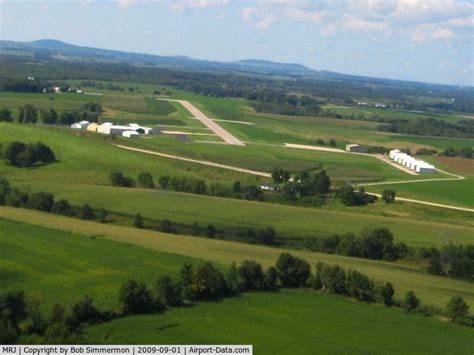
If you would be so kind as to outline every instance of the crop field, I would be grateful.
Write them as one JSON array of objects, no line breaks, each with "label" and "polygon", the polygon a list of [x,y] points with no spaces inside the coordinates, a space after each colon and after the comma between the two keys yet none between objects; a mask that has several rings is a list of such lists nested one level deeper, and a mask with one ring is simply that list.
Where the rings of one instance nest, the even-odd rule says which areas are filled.
[{"label": "crop field", "polygon": [[0,92],[0,108],[6,107],[12,111],[13,116],[17,116],[18,108],[26,104],[30,104],[39,109],[47,109],[52,108],[58,111],[58,112],[78,110],[82,108],[85,103],[92,102],[100,103],[104,99],[100,96],[88,95],[83,95],[72,93],[51,94],[35,93],[18,93]]},{"label": "crop field", "polygon": [[91,343],[135,344],[253,344],[255,352],[259,354],[308,354],[313,353],[338,354],[345,353],[348,348],[355,354],[384,353],[469,353],[474,345],[472,331],[431,319],[406,314],[394,309],[388,309],[360,304],[308,290],[285,290],[278,293],[248,293],[240,297],[213,303],[203,303],[191,308],[177,308],[160,315],[140,316],[129,317],[90,328],[86,331],[85,336]]},{"label": "crop field", "polygon": [[459,157],[451,157],[435,156],[434,159],[434,164],[441,164],[444,166],[448,167],[448,169],[465,176],[474,176],[474,162],[472,159],[468,159]]},{"label": "crop field", "polygon": [[[417,267],[386,262],[346,257],[337,255],[315,253],[306,251],[289,250],[277,248],[204,238],[167,234],[141,229],[85,221],[29,210],[4,207],[0,207],[0,216],[6,219],[23,222],[48,228],[58,229],[71,232],[71,236],[76,235],[96,236],[96,239],[113,241],[138,246],[143,248],[214,262],[227,267],[232,262],[239,263],[248,259],[258,261],[265,267],[274,265],[280,253],[287,251],[308,261],[312,267],[318,262],[335,263],[347,269],[354,269],[365,273],[376,280],[384,282],[388,281],[392,282],[396,290],[396,298],[401,299],[407,291],[414,290],[424,303],[444,308],[450,297],[455,294],[460,294],[470,306],[474,308],[474,284],[468,282],[431,275],[425,273]],[[139,263],[145,264],[144,259],[136,258]],[[131,256],[134,249],[127,249]],[[105,255],[102,249],[100,256]],[[101,257],[98,262],[105,258]]]},{"label": "crop field", "polygon": [[195,259],[110,241],[97,234],[86,236],[78,234],[0,219],[0,273],[1,279],[0,292],[7,290],[22,290],[45,301],[45,307],[49,308],[55,301],[68,305],[77,301],[86,294],[92,296],[99,307],[115,308],[119,288],[122,282],[132,278],[152,285],[158,275],[176,274],[185,262],[196,263]]},{"label": "crop field", "polygon": [[147,114],[151,114],[161,116],[166,116],[177,111],[175,107],[166,101],[159,101],[152,97],[147,97],[131,95],[106,95],[104,98],[103,104],[105,108],[110,108],[114,110],[134,113]]}]

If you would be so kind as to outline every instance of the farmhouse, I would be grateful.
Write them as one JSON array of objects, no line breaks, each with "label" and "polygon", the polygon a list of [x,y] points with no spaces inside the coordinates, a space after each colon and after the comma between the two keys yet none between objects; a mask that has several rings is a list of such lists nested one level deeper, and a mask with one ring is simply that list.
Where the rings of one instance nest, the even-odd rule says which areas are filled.
[{"label": "farmhouse", "polygon": [[346,146],[346,151],[349,152],[362,153],[366,153],[366,148],[358,144],[349,144],[347,145]]},{"label": "farmhouse", "polygon": [[83,130],[87,129],[88,125],[89,125],[89,121],[80,121],[82,122],[75,123],[71,125],[71,128],[74,129]]}]

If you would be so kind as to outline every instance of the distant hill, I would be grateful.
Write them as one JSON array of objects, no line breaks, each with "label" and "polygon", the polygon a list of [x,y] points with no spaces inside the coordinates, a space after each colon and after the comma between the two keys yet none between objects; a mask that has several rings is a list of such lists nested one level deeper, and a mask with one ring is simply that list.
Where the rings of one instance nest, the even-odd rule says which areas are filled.
[{"label": "distant hill", "polygon": [[36,40],[38,41],[26,42],[0,41],[0,56],[3,52],[9,55],[32,55],[44,58],[48,56],[55,59],[65,59],[69,60],[73,59],[87,61],[101,61],[122,62],[132,64],[150,65],[191,69],[206,70],[229,71],[238,71],[261,74],[278,75],[317,75],[318,72],[299,64],[293,64],[279,63],[268,61],[251,59],[234,62],[221,62],[195,59],[184,56],[164,56],[120,51],[73,45],[61,41],[50,39]]},{"label": "distant hill", "polygon": [[[298,79],[312,78],[329,82],[350,82],[369,87],[377,86],[402,88],[407,87],[428,88],[444,88],[448,87],[460,89],[459,87],[447,85],[433,84],[360,76],[321,70],[315,70],[296,63],[281,63],[256,59],[246,59],[233,62],[222,62],[196,59],[185,56],[164,56],[104,49],[75,45],[52,39],[42,39],[37,41],[27,42],[19,42],[0,40],[0,58],[4,56],[24,58],[34,58],[41,61],[50,60],[60,60],[90,62],[107,62],[143,66],[153,66],[173,69],[192,70],[231,73],[242,73],[262,75],[274,75]],[[471,90],[470,86],[464,89]]]}]

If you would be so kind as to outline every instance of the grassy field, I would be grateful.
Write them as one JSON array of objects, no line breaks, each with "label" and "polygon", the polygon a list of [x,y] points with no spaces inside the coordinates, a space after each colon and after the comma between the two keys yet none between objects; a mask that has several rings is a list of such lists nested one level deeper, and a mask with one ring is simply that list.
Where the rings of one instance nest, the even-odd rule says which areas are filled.
[{"label": "grassy field", "polygon": [[0,292],[7,290],[23,290],[28,294],[37,296],[45,301],[45,307],[49,308],[55,301],[68,305],[74,303],[86,293],[94,298],[99,307],[115,308],[119,288],[122,282],[132,278],[151,284],[160,275],[177,273],[184,262],[196,263],[196,259],[189,258],[111,241],[96,234],[88,236],[0,219]]},{"label": "grassy field", "polygon": [[40,127],[33,125],[0,123],[0,142],[5,143],[17,140],[25,142],[36,142],[40,141],[52,148],[59,162],[47,166],[22,169],[7,166],[4,161],[0,161],[0,173],[13,180],[52,182],[60,181],[72,184],[80,183],[95,184],[103,184],[107,182],[107,177],[110,172],[119,169],[135,178],[141,171],[146,170],[158,177],[165,174],[178,175],[185,175],[208,180],[232,183],[237,180],[248,182],[255,182],[255,177],[237,172],[204,166],[126,151],[113,146],[116,141],[111,139],[107,136],[91,133],[81,133],[75,132],[68,128]]},{"label": "grassy field", "polygon": [[[248,293],[239,297],[216,302],[202,303],[190,308],[177,308],[160,315],[138,316],[124,318],[87,329],[84,336],[88,343],[124,344],[252,344],[259,353],[306,353],[314,350],[339,353],[349,346],[353,353],[365,353],[374,351],[383,344],[386,351],[395,352],[431,350],[433,336],[442,341],[442,345],[436,344],[436,350],[463,351],[472,347],[471,331],[458,326],[419,316],[408,315],[398,310],[356,303],[336,296],[327,295],[308,290],[284,290],[277,293]],[[0,292],[8,290],[23,290],[29,295],[43,300],[46,312],[55,301],[69,306],[80,299],[84,292],[93,297],[97,307],[111,309],[117,307],[117,291],[121,283],[130,278],[151,284],[159,274],[176,274],[183,262],[198,263],[197,259],[179,255],[185,248],[199,258],[208,245],[198,248],[185,244],[196,238],[172,237],[176,249],[174,254],[159,251],[156,247],[142,245],[140,235],[128,232],[130,245],[122,242],[114,230],[110,235],[103,230],[116,228],[100,224],[95,231],[92,222],[54,223],[55,227],[65,228],[86,226],[88,232],[81,234],[0,219]],[[225,265],[234,259],[240,260],[240,248],[230,249],[227,243],[206,239],[224,252],[216,261]],[[32,211],[18,211],[31,223],[39,222],[32,215],[50,216]],[[400,269],[400,277],[405,283],[412,272],[415,284],[418,272]],[[347,333],[343,344],[335,339],[336,331]],[[153,232],[154,241],[171,238],[168,236]],[[270,248],[261,248],[264,263],[269,265],[269,260],[263,251]],[[371,270],[377,274],[380,263],[373,263]],[[447,280],[443,293],[451,287],[451,280]],[[413,341],[396,341],[408,335]],[[369,335],[371,342],[360,342]],[[0,216],[5,214],[6,209],[0,208]],[[474,300],[474,290],[470,290],[472,296],[469,302]],[[150,232],[136,230],[142,235]],[[235,256],[229,259],[227,253],[231,253]],[[353,267],[359,268],[356,259]],[[246,255],[249,259],[255,255]],[[383,322],[383,329],[378,325]]]},{"label": "grassy field", "polygon": [[250,122],[256,124],[252,126],[240,125],[229,123],[221,123],[224,127],[241,139],[249,141],[272,143],[291,143],[314,144],[317,138],[327,139],[334,138],[340,148],[349,143],[357,143],[373,145],[383,145],[388,147],[399,148],[408,147],[415,150],[422,147],[430,147],[440,150],[450,146],[459,147],[473,145],[473,139],[466,139],[396,135],[375,130],[379,123],[362,121],[324,118],[316,117],[300,117],[264,114],[256,113],[250,108],[247,100],[240,99],[222,98],[217,99],[198,95],[177,90],[173,90],[173,98],[185,99],[195,103],[202,111],[215,118]]},{"label": "grassy field", "polygon": [[123,144],[201,160],[208,160],[219,163],[255,170],[270,172],[276,167],[284,168],[293,173],[324,168],[332,179],[350,181],[364,181],[397,180],[412,178],[414,177],[374,158],[366,156],[286,148],[282,146],[259,144],[248,144],[244,147],[239,147],[227,145],[221,145],[217,147],[213,145],[198,143],[191,141],[180,141],[160,134],[151,138],[131,141],[122,140]]},{"label": "grassy field", "polygon": [[[222,265],[228,265],[233,262],[239,263],[247,259],[256,260],[266,267],[274,265],[280,253],[288,250],[283,249],[225,241],[203,238],[167,234],[146,230],[78,220],[30,210],[0,207],[0,217],[8,219],[71,232],[75,235],[100,236],[100,240],[108,240],[130,244],[148,249],[169,253],[215,262]],[[313,266],[318,262],[336,263],[347,269],[356,269],[380,281],[391,281],[396,289],[396,297],[400,299],[408,290],[414,290],[424,303],[444,308],[450,297],[455,294],[460,294],[470,306],[474,308],[474,284],[462,281],[441,277],[426,274],[417,267],[378,261],[292,250],[290,253],[305,259]],[[145,259],[135,258],[136,262],[146,264]],[[101,249],[101,256],[100,260],[104,260],[104,249]],[[128,249],[131,256],[133,249]]]},{"label": "grassy field", "polygon": [[471,352],[474,346],[472,330],[426,318],[410,315],[397,310],[355,303],[344,299],[307,290],[285,290],[278,293],[248,293],[240,297],[213,303],[202,303],[190,309],[186,308],[173,309],[161,315],[139,316],[129,317],[90,328],[86,331],[85,336],[90,343],[136,344],[252,344],[255,354],[309,354],[313,353],[336,354],[346,353],[349,348],[351,354],[400,353],[444,353],[459,354]]},{"label": "grassy field", "polygon": [[16,184],[23,189],[50,191],[54,192],[56,198],[65,198],[74,204],[80,205],[85,203],[134,216],[137,212],[150,219],[168,219],[175,223],[190,225],[195,221],[204,226],[212,224],[221,229],[241,230],[251,227],[259,227],[274,226],[279,236],[291,238],[308,237],[326,237],[335,233],[358,232],[367,227],[387,227],[393,232],[397,241],[403,241],[412,246],[440,246],[448,242],[467,244],[473,242],[472,227],[407,218],[396,214],[385,216],[318,209],[213,197],[160,190],[152,190],[117,188],[105,186],[75,185],[56,183],[52,184],[30,183],[28,184]]},{"label": "grassy field", "polygon": [[332,112],[338,113],[344,116],[354,114],[356,118],[358,114],[363,114],[365,118],[376,116],[388,118],[396,118],[414,120],[424,118],[432,118],[444,120],[448,122],[456,122],[460,120],[464,120],[465,118],[459,115],[453,114],[441,114],[430,112],[421,112],[405,110],[388,109],[363,106],[345,106],[330,104],[322,105],[323,110],[329,110]]},{"label": "grassy field", "polygon": [[113,110],[121,111],[130,113],[149,114],[161,116],[167,116],[177,111],[173,105],[165,101],[161,101],[157,100],[153,97],[148,97],[136,95],[106,95],[104,97],[103,104],[105,109],[109,108]]},{"label": "grassy field", "polygon": [[446,181],[422,182],[410,184],[392,184],[376,186],[367,186],[367,191],[381,192],[384,189],[393,189],[397,191],[397,196],[418,199],[427,201],[438,202],[471,208],[474,208],[474,178],[470,177],[464,180]]},{"label": "grassy field", "polygon": [[103,96],[85,95],[70,93],[53,94],[33,93],[20,93],[0,92],[0,108],[6,107],[12,111],[14,117],[16,117],[19,107],[25,104],[30,104],[39,109],[46,109],[53,108],[59,112],[66,111],[81,110],[85,103],[92,102],[98,103],[102,102]]}]

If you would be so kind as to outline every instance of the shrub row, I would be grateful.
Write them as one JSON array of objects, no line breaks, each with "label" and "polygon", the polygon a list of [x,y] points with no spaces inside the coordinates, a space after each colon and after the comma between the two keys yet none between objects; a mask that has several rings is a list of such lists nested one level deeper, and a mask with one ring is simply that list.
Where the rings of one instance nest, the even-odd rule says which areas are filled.
[{"label": "shrub row", "polygon": [[[423,307],[413,291],[408,291],[401,303],[394,300],[395,289],[391,283],[377,284],[366,275],[354,270],[345,270],[338,265],[317,264],[315,274],[311,275],[311,268],[306,261],[283,252],[274,266],[264,270],[260,264],[251,260],[245,260],[238,267],[234,262],[225,273],[209,262],[196,267],[190,264],[183,264],[178,277],[166,275],[158,277],[153,287],[149,289],[144,283],[131,280],[122,283],[118,293],[118,306],[115,310],[101,311],[96,308],[91,297],[86,296],[72,306],[68,314],[63,306],[55,304],[49,317],[44,317],[40,310],[40,302],[28,302],[24,293],[11,291],[0,295],[0,343],[6,344],[15,342],[21,334],[24,340],[41,338],[41,342],[51,343],[80,342],[80,330],[84,327],[127,315],[158,313],[168,308],[180,306],[186,303],[219,299],[248,291],[277,291],[280,287],[289,288],[311,287],[315,290],[337,294],[368,303],[379,302],[388,307],[398,306],[411,313],[433,314],[433,309]],[[474,318],[469,315],[469,308],[460,295],[454,295],[447,305],[447,314],[452,321],[465,326],[474,326]]]}]

